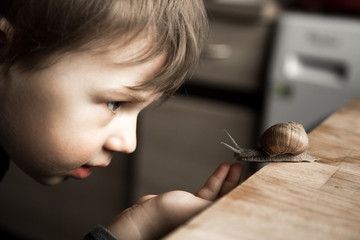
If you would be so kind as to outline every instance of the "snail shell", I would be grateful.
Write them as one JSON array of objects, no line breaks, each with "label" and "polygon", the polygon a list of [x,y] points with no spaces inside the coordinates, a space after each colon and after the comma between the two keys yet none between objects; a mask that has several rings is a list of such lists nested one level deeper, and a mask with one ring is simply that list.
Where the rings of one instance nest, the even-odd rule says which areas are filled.
[{"label": "snail shell", "polygon": [[308,137],[303,126],[301,124],[293,122],[289,122],[287,123],[280,123],[273,126],[266,130],[262,135],[260,139],[261,144],[261,148],[241,148],[226,130],[225,131],[232,142],[234,146],[232,146],[224,142],[220,142],[229,148],[234,152],[234,156],[237,161],[254,162],[312,162],[318,160],[318,158],[310,154],[305,152],[307,150],[309,143]]},{"label": "snail shell", "polygon": [[290,122],[286,123],[280,123],[276,124],[269,128],[264,132],[260,138],[260,143],[261,147],[265,152],[271,156],[275,156],[281,154],[287,154],[285,153],[296,155],[304,152],[307,150],[309,143],[308,137],[304,128],[301,124],[294,122]]}]

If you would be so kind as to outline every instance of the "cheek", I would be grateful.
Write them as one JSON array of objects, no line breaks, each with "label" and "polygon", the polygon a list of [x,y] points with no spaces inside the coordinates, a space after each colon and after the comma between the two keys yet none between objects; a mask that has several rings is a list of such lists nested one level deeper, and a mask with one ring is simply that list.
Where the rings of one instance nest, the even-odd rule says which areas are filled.
[{"label": "cheek", "polygon": [[71,165],[82,165],[91,159],[95,157],[101,151],[102,147],[101,137],[96,133],[90,129],[82,128],[79,128],[66,131],[57,131],[52,137],[50,146],[52,154],[60,157],[64,163]]},{"label": "cheek", "polygon": [[84,162],[93,157],[102,149],[103,141],[103,131],[98,122],[99,120],[99,114],[86,104],[81,104],[77,101],[74,100],[72,104],[62,104],[47,114],[44,128],[46,140],[44,142],[50,148],[52,153],[60,157],[64,161],[77,164]]},{"label": "cheek", "polygon": [[[64,173],[75,168],[85,164],[92,159],[97,157],[102,149],[102,140],[101,131],[95,127],[91,127],[83,121],[77,121],[76,118],[60,116],[72,116],[70,115],[53,115],[54,117],[43,116],[46,121],[34,128],[30,127],[35,123],[29,123],[25,128],[22,136],[23,142],[24,140],[22,149],[26,149],[23,154],[22,158],[29,162],[27,165],[31,163],[38,165],[41,172],[51,175],[52,174]],[[30,168],[33,166],[27,166]]]},{"label": "cheek", "polygon": [[64,157],[62,158],[67,160],[72,164],[78,165],[82,165],[89,161],[90,161],[93,157],[94,159],[101,149],[102,144],[95,142],[97,141],[91,141],[91,138],[85,138],[87,139],[79,138],[71,142],[68,142],[67,146],[61,148],[61,155]]}]

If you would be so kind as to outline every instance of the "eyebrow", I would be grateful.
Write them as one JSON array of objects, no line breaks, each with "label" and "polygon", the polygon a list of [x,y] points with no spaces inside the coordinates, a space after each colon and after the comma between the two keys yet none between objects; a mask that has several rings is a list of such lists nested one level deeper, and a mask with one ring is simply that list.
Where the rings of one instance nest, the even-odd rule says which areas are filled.
[{"label": "eyebrow", "polygon": [[[125,95],[130,98],[134,101],[139,102],[145,102],[149,100],[145,97],[139,96],[139,95],[126,92],[123,90],[115,88],[104,88],[99,91],[106,93],[106,94],[117,95]],[[128,88],[126,88],[130,90],[132,89]],[[134,91],[133,89],[132,91]]]}]

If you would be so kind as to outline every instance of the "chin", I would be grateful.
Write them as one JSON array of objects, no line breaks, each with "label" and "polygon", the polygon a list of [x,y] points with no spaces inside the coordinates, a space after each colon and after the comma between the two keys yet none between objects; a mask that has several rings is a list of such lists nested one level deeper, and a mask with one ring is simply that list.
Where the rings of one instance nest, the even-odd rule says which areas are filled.
[{"label": "chin", "polygon": [[58,184],[62,183],[68,179],[68,177],[64,176],[56,176],[52,177],[41,177],[43,178],[38,177],[34,178],[37,182],[43,185],[50,186],[58,185]]}]

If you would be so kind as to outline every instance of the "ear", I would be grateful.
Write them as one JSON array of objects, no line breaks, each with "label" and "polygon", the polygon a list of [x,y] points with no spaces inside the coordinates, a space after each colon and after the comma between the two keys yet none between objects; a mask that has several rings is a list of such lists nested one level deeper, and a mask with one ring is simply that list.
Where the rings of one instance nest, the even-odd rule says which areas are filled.
[{"label": "ear", "polygon": [[0,54],[4,52],[8,46],[12,37],[14,30],[12,26],[8,20],[4,17],[1,17],[0,20]]},{"label": "ear", "polygon": [[0,80],[4,79],[2,77],[6,71],[4,69],[4,64],[2,64],[4,60],[4,57],[7,53],[8,49],[9,49],[12,37],[14,31],[12,26],[8,20],[4,17],[0,17]]},{"label": "ear", "polygon": [[14,29],[8,20],[4,17],[0,16],[0,79],[6,71],[4,67],[4,63],[5,59],[4,59],[7,54],[8,50],[9,50],[13,34],[14,34]]},{"label": "ear", "polygon": [[1,49],[5,48],[6,44],[7,44],[7,40],[6,35],[4,31],[0,30],[0,49],[3,50]]}]

